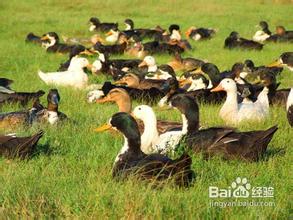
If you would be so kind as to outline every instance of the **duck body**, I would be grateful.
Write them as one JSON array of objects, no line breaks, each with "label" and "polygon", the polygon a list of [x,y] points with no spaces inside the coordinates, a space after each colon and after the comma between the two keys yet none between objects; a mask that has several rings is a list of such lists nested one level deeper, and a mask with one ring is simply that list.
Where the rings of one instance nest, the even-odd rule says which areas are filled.
[{"label": "duck body", "polygon": [[213,29],[209,28],[196,28],[192,27],[187,30],[186,35],[187,37],[196,41],[201,40],[211,39],[215,34],[217,32]]},{"label": "duck body", "polygon": [[[155,114],[152,109],[152,108],[146,105],[140,105],[135,108],[132,113],[135,117],[143,121],[144,126],[144,130],[141,136],[141,149],[144,153],[148,154],[153,153],[161,153],[165,154],[168,152],[173,152],[176,146],[179,142],[182,136],[187,132],[186,128],[182,128],[182,126],[173,128],[172,131],[167,131],[161,134],[160,135],[157,129],[157,120]],[[175,124],[171,123],[171,126]],[[166,124],[169,122],[165,122]]]},{"label": "duck body", "polygon": [[250,40],[244,39],[246,38],[241,38],[237,32],[231,32],[230,36],[229,37],[225,39],[224,48],[231,49],[236,48],[245,49],[249,49],[262,50],[263,48],[263,44]]},{"label": "duck body", "polygon": [[102,43],[98,42],[93,46],[94,50],[101,52],[99,53],[110,54],[123,54],[127,47],[127,43],[125,42],[120,44],[108,45],[103,45]]},{"label": "duck body", "polygon": [[220,127],[210,128],[199,130],[199,109],[197,103],[192,99],[185,95],[178,95],[173,97],[171,101],[172,106],[178,109],[181,113],[185,115],[187,123],[187,133],[183,141],[188,149],[190,149],[196,153],[202,152],[206,158],[217,155],[217,156],[221,156],[226,159],[242,159],[248,161],[258,161],[265,153],[268,145],[278,128],[274,126],[266,130],[262,131],[237,132],[234,128]]},{"label": "duck body", "polygon": [[48,94],[47,99],[48,103],[48,107],[46,108],[45,108],[36,101],[31,109],[29,110],[15,112],[3,113],[0,114],[0,128],[14,128],[20,126],[26,125],[29,126],[36,122],[40,123],[49,122],[50,124],[54,124],[59,121],[67,119],[67,116],[63,113],[58,111],[58,105],[60,98],[58,91],[59,90],[53,89],[51,89]]},{"label": "duck body", "polygon": [[38,72],[39,77],[47,84],[52,84],[64,86],[69,86],[75,88],[80,89],[84,88],[87,84],[88,78],[87,74],[83,71],[83,68],[89,66],[89,61],[85,58],[84,58],[75,57],[71,59],[70,65],[67,71],[61,72],[44,73],[41,71]]},{"label": "duck body", "polygon": [[291,127],[293,127],[293,87],[290,91],[287,102],[287,115],[288,121]]},{"label": "duck body", "polygon": [[28,137],[24,137],[6,136],[0,136],[0,155],[5,157],[8,158],[12,158],[19,157],[23,159],[32,155],[39,140],[43,135],[44,131],[39,131],[39,132],[32,136]]},{"label": "duck body", "polygon": [[189,71],[200,68],[205,62],[201,60],[190,57],[186,58],[183,58],[179,55],[181,54],[176,54],[173,60],[167,64],[170,65],[175,71],[179,71],[181,70],[185,71]]},{"label": "duck body", "polygon": [[189,186],[194,178],[194,173],[191,169],[192,160],[186,153],[177,159],[173,160],[161,154],[153,154],[147,155],[142,152],[140,148],[141,143],[140,140],[140,135],[136,121],[128,114],[123,112],[115,113],[110,120],[110,125],[123,133],[124,139],[124,144],[115,160],[112,173],[113,177],[122,180],[132,175],[137,177],[142,180],[149,180],[162,181],[170,178],[174,179],[175,184],[179,186]]},{"label": "duck body", "polygon": [[97,18],[95,17],[91,17],[89,21],[91,25],[89,29],[89,31],[94,31],[107,32],[111,30],[112,29],[117,29],[118,27],[118,23],[100,22],[101,21]]}]

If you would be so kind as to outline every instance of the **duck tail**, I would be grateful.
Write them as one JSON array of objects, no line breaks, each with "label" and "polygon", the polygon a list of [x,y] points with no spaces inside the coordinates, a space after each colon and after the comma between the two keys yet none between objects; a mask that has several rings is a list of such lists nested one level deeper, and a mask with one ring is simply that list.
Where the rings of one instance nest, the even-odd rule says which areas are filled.
[{"label": "duck tail", "polygon": [[262,136],[257,140],[258,144],[258,146],[261,146],[261,149],[259,149],[259,155],[263,155],[266,151],[268,145],[273,137],[274,134],[278,129],[277,125],[274,126],[262,132]]},{"label": "duck tail", "polygon": [[30,156],[33,152],[37,143],[42,136],[43,136],[44,132],[44,131],[41,130],[36,133],[36,134],[32,136],[27,138],[23,143],[21,143],[18,149],[18,155],[23,158],[27,156]]}]

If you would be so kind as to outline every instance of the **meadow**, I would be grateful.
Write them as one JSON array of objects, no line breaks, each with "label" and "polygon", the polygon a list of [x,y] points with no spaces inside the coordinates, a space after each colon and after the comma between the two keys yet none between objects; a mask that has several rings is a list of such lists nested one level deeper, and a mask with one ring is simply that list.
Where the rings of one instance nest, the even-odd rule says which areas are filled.
[{"label": "meadow", "polygon": [[[195,219],[285,219],[292,218],[292,186],[293,130],[287,122],[285,108],[275,106],[270,109],[270,117],[262,123],[242,123],[237,127],[241,131],[264,129],[277,124],[279,129],[270,143],[264,159],[256,163],[249,163],[241,161],[223,161],[219,157],[206,161],[199,155],[193,156],[193,169],[198,175],[193,187],[186,189],[180,189],[168,184],[164,188],[157,189],[133,179],[123,182],[115,182],[111,176],[111,170],[114,159],[123,144],[122,136],[114,136],[109,133],[94,133],[93,129],[107,121],[118,110],[114,104],[88,104],[86,100],[87,92],[61,87],[57,87],[62,98],[59,109],[76,122],[63,124],[57,126],[43,125],[35,125],[30,128],[19,128],[16,132],[20,135],[34,134],[40,128],[45,130],[45,136],[40,141],[35,156],[29,160],[7,160],[0,157],[0,218],[92,218],[96,219],[109,218],[114,219],[118,218]],[[179,24],[183,32],[190,26],[216,27],[219,31],[212,40],[200,42],[191,42],[194,50],[183,53],[184,58],[188,56],[207,60],[217,65],[220,70],[230,69],[235,62],[242,62],[250,57],[257,65],[270,64],[283,52],[293,51],[293,44],[284,43],[274,44],[266,44],[262,51],[223,50],[224,39],[234,30],[239,32],[242,37],[251,38],[260,20],[266,20],[273,31],[276,25],[283,25],[289,29],[293,30],[293,3],[289,1],[251,0],[229,1],[205,0],[191,1],[159,0],[132,1],[124,0],[117,1],[47,0],[34,1],[2,0],[0,4],[0,77],[14,79],[13,89],[17,91],[35,91],[41,89],[47,91],[53,86],[47,86],[38,77],[36,72],[40,69],[45,72],[56,70],[61,62],[67,59],[66,55],[49,54],[41,47],[25,43],[25,37],[30,31],[38,35],[55,30],[59,35],[74,36],[91,36],[87,23],[90,17],[95,16],[104,21],[118,21],[122,28],[124,19],[130,18],[134,20],[136,27],[153,27],[160,25],[165,28],[174,23]],[[273,201],[275,206],[229,207],[211,207],[210,202],[214,201],[208,195],[208,186],[216,186],[226,189],[238,177],[246,177],[252,186],[274,186],[274,198],[261,198],[260,201]],[[200,105],[200,118],[203,125],[207,127],[225,125],[218,115],[220,105]],[[154,106],[158,118],[181,121],[180,113],[175,110],[164,111]],[[293,74],[286,68],[278,79],[281,83],[280,88],[293,87]],[[91,83],[102,83],[106,80],[105,76],[90,76]],[[155,56],[157,63],[162,64],[171,60],[171,56]],[[0,111],[5,112],[19,110],[21,106],[7,105]],[[40,100],[46,105],[46,95]],[[235,201],[230,198],[219,201]],[[3,129],[0,133],[9,132]]]}]

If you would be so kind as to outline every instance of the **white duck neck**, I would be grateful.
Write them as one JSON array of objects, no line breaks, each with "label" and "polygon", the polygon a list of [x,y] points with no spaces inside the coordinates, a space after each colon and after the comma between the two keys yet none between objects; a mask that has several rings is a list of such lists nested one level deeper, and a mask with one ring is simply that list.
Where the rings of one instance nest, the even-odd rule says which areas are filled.
[{"label": "white duck neck", "polygon": [[148,72],[156,72],[157,70],[157,65],[155,64],[148,66]]},{"label": "white duck neck", "polygon": [[232,90],[230,91],[226,91],[227,93],[227,97],[225,102],[221,109],[220,114],[225,117],[228,117],[223,115],[224,114],[229,114],[229,117],[236,117],[236,115],[238,111],[237,93],[237,91]]},{"label": "white duck neck", "polygon": [[289,95],[287,99],[287,111],[292,104],[293,106],[293,88],[291,88]]},{"label": "white duck neck", "polygon": [[143,119],[142,120],[144,124],[144,131],[142,135],[141,136],[141,150],[145,153],[150,153],[151,148],[156,139],[157,140],[159,136],[157,129],[157,121],[156,117],[154,113],[150,113]]},{"label": "white duck neck", "polygon": [[121,156],[127,152],[129,148],[128,140],[123,134],[124,140],[124,144],[123,146],[116,157],[115,160],[114,164],[119,161]]}]

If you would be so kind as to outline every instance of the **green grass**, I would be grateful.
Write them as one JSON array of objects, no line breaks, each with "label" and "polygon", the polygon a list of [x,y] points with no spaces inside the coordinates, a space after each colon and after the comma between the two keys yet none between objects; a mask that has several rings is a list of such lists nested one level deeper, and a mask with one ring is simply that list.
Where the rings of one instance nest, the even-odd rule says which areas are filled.
[{"label": "green grass", "polygon": [[[292,217],[292,161],[293,131],[287,123],[284,107],[275,107],[271,109],[270,117],[263,123],[245,123],[239,126],[239,130],[265,129],[278,123],[279,129],[271,142],[265,159],[257,163],[247,163],[239,161],[223,161],[217,158],[207,161],[198,156],[193,156],[193,168],[197,174],[197,179],[193,187],[183,190],[168,185],[162,189],[154,189],[146,184],[131,180],[122,183],[113,181],[111,177],[111,170],[114,159],[122,145],[121,137],[114,138],[110,133],[96,134],[91,129],[106,122],[110,116],[118,110],[113,104],[98,105],[86,103],[86,92],[60,87],[61,101],[60,110],[78,123],[55,126],[40,126],[46,131],[38,146],[38,155],[27,161],[14,160],[10,162],[0,157],[0,218],[48,218],[52,217],[107,218],[135,218],[242,219],[286,219]],[[255,26],[261,20],[267,20],[273,30],[275,26],[281,24],[293,30],[293,8],[289,1],[271,1],[267,0],[229,1],[204,0],[194,1],[172,1],[168,0],[154,1],[121,0],[99,1],[66,0],[62,1],[5,0],[0,2],[0,76],[14,79],[13,89],[20,91],[34,91],[40,89],[48,91],[51,87],[44,84],[37,76],[38,69],[45,71],[54,71],[68,56],[48,54],[41,47],[23,43],[27,33],[32,31],[37,34],[53,31],[65,36],[89,36],[87,21],[93,15],[104,21],[119,21],[121,25],[124,19],[129,17],[133,19],[137,27],[153,27],[159,24],[166,28],[172,23],[178,23],[184,31],[191,25],[218,28],[219,31],[214,39],[204,42],[192,42],[194,49],[184,55],[208,60],[218,65],[221,70],[229,69],[236,62],[251,58],[258,65],[271,63],[284,51],[293,51],[293,44],[267,44],[262,52],[248,51],[229,51],[223,49],[224,38],[234,29],[244,37],[250,38],[256,30]],[[253,186],[271,186],[275,188],[274,199],[275,207],[209,207],[208,186],[228,187],[238,176],[247,178]],[[220,106],[200,105],[201,123],[207,126],[215,126],[224,124],[217,114]],[[176,111],[161,111],[155,107],[158,118],[180,120],[180,114]],[[284,87],[293,87],[293,73],[285,70],[279,79]],[[34,133],[40,127],[36,125],[30,129],[20,128],[17,132],[22,135]],[[156,61],[161,65],[172,58],[168,56],[158,56]],[[20,109],[16,106],[5,106],[2,111],[10,111]],[[91,81],[103,82],[104,77],[97,78],[91,77]]]}]

